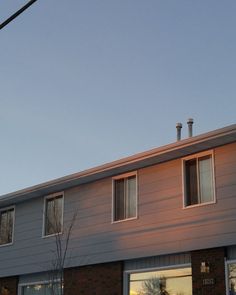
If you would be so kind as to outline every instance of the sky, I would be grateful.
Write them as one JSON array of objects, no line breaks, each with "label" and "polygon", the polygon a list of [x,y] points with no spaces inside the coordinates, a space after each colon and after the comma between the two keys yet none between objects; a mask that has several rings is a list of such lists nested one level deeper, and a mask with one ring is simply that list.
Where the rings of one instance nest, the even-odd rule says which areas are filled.
[{"label": "sky", "polygon": [[[0,195],[4,194],[77,172],[176,141],[176,122],[183,122],[183,139],[187,136],[187,118],[194,118],[194,136],[203,133],[236,123],[236,0],[61,0],[39,0],[24,13],[0,31],[0,166]],[[0,0],[0,23],[27,2],[26,0]]]}]

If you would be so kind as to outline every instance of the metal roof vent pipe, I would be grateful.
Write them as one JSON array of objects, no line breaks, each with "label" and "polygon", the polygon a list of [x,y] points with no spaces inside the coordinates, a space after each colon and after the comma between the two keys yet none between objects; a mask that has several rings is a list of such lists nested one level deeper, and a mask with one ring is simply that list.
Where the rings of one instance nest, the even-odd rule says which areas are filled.
[{"label": "metal roof vent pipe", "polygon": [[181,139],[181,134],[182,124],[180,123],[176,123],[177,135],[177,141],[180,141]]},{"label": "metal roof vent pipe", "polygon": [[191,137],[193,136],[193,122],[194,122],[192,118],[189,118],[187,122],[188,126],[188,136]]}]

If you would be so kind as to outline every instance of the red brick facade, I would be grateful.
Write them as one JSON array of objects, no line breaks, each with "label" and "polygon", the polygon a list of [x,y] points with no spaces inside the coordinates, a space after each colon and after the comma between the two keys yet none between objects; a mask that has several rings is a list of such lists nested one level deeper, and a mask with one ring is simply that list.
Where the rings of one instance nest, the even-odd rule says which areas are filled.
[{"label": "red brick facade", "polygon": [[18,277],[9,277],[4,278],[0,278],[0,295],[17,295],[18,283]]},{"label": "red brick facade", "polygon": [[[64,269],[64,295],[123,295],[123,262],[114,262],[112,263],[108,263],[86,266],[71,268]],[[192,273],[193,295],[222,295],[226,294],[225,275],[225,248],[214,248],[212,249],[193,251],[191,253]],[[0,295],[17,295],[18,277],[10,277],[8,278],[0,278]],[[209,272],[201,273],[201,263],[204,262],[209,263]]]},{"label": "red brick facade", "polygon": [[123,275],[123,269],[122,262],[116,262],[114,263],[109,263],[87,266],[80,267],[76,268],[71,268],[65,269],[64,274],[64,295],[122,295],[123,293],[122,287]]},{"label": "red brick facade", "polygon": [[[211,249],[195,251],[191,252],[192,271],[193,291],[193,295],[221,295],[226,294],[225,277],[225,263],[224,265],[225,252],[224,248],[215,248]],[[201,263],[206,261],[209,265],[209,273],[201,273]]]}]

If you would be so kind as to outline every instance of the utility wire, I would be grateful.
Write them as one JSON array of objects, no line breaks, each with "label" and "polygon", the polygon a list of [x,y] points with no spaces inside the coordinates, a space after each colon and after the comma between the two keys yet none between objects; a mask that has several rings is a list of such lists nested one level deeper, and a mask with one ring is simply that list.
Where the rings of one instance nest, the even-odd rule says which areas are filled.
[{"label": "utility wire", "polygon": [[0,30],[2,29],[8,24],[12,21],[22,13],[34,3],[38,0],[30,0],[30,1],[17,11],[2,23],[0,25]]}]

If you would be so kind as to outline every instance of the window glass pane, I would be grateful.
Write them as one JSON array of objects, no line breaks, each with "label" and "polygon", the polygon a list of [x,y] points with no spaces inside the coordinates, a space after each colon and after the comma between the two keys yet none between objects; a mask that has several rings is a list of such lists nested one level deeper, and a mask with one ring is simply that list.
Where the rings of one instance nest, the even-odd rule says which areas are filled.
[{"label": "window glass pane", "polygon": [[114,220],[116,221],[123,220],[129,218],[135,217],[136,215],[136,208],[137,204],[136,197],[136,175],[133,175],[133,176],[121,178],[116,180],[114,180]]},{"label": "window glass pane", "polygon": [[22,295],[60,295],[60,290],[58,282],[57,284],[55,284],[54,283],[53,288],[51,284],[40,284],[30,285],[22,287]]},{"label": "window glass pane", "polygon": [[185,295],[192,295],[192,283],[191,268],[181,268],[179,269],[175,269],[160,271],[145,272],[136,274],[131,274],[130,276],[129,295],[174,295],[178,294]]},{"label": "window glass pane", "polygon": [[196,159],[192,159],[185,162],[186,183],[186,204],[187,206],[191,205],[198,204],[198,190],[197,171],[197,164]]},{"label": "window glass pane", "polygon": [[235,295],[236,293],[236,263],[232,263],[228,265],[229,283],[229,295]]},{"label": "window glass pane", "polygon": [[62,230],[62,204],[63,200],[62,196],[61,196],[50,199],[47,199],[46,202],[46,212],[45,219],[46,217],[45,224],[45,235],[48,235],[61,232]]},{"label": "window glass pane", "polygon": [[12,242],[13,226],[13,221],[14,209],[10,209],[5,211],[0,212],[0,244],[7,244]]},{"label": "window glass pane", "polygon": [[212,165],[212,159],[210,155],[207,156],[199,158],[199,179],[200,193],[201,203],[213,201],[213,184]]},{"label": "window glass pane", "polygon": [[3,244],[7,243],[7,212],[1,212],[0,215],[1,213],[0,228],[0,243]]},{"label": "window glass pane", "polygon": [[205,155],[207,156],[200,157],[196,156],[196,158],[191,159],[185,162],[185,180],[186,186],[185,190],[186,196],[185,195],[186,201],[186,206],[191,205],[204,203],[213,201],[214,199],[213,173],[213,164],[212,155]]},{"label": "window glass pane", "polygon": [[116,221],[121,220],[125,218],[125,202],[124,185],[124,179],[117,179],[119,180],[115,180],[115,198],[114,205],[115,203],[115,208],[114,212],[115,216],[114,218]]},{"label": "window glass pane", "polygon": [[8,242],[12,242],[13,231],[13,227],[14,209],[12,209],[8,211]]},{"label": "window glass pane", "polygon": [[23,287],[23,295],[33,295],[35,294],[40,295],[44,295],[44,294],[46,295],[46,293],[44,285],[40,285],[39,283],[39,285],[35,285],[27,286]]},{"label": "window glass pane", "polygon": [[132,176],[132,177],[127,178],[126,197],[126,217],[128,218],[135,217],[136,215],[136,176]]}]

